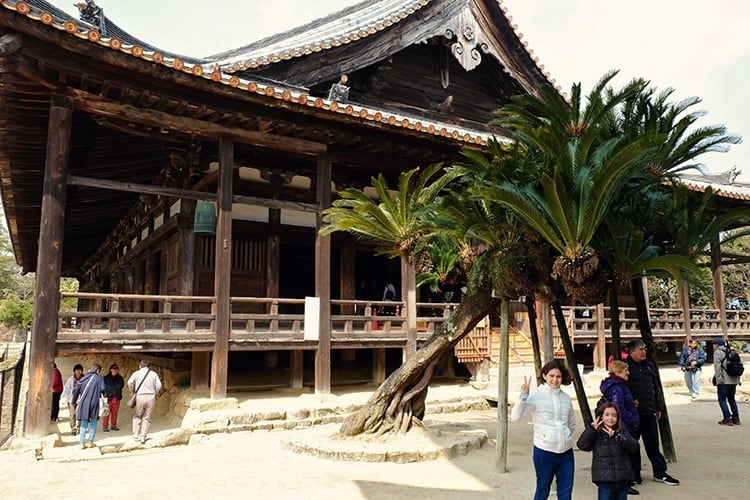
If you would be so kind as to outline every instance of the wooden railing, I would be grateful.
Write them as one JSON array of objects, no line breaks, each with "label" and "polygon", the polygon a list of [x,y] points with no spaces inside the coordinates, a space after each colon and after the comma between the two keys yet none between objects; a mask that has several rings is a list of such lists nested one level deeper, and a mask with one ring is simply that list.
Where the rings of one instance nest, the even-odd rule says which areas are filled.
[{"label": "wooden railing", "polygon": [[[659,309],[655,308],[648,311],[654,340],[666,342],[683,340],[686,335],[685,320],[681,309]],[[597,308],[576,307],[563,307],[571,337],[578,342],[594,342],[598,339],[597,322]],[[691,336],[704,340],[723,335],[719,309],[691,309],[689,323]],[[740,340],[750,339],[750,310],[726,310],[727,330],[730,337]],[[620,327],[621,337],[626,339],[641,337],[635,307],[620,308]],[[607,339],[611,338],[611,319],[609,309],[604,307],[604,332]],[[558,328],[554,326],[555,336]],[[590,312],[587,318],[586,311]]]},{"label": "wooden railing", "polygon": [[[215,298],[207,296],[176,296],[68,292],[60,294],[62,299],[77,299],[80,305],[103,310],[60,310],[58,314],[58,333],[145,335],[180,334],[213,335],[215,318]],[[292,340],[303,340],[305,299],[245,297],[231,297],[230,338],[241,339],[262,334]],[[406,337],[406,320],[403,302],[384,301],[332,300],[331,333],[333,338],[345,338],[349,335],[371,335],[385,338]],[[418,331],[425,337],[433,332],[450,314],[456,304],[418,303],[417,307],[420,314],[417,318]]]},{"label": "wooden railing", "polygon": [[[58,339],[72,340],[89,337],[121,335],[130,339],[149,338],[173,339],[179,337],[186,341],[212,342],[214,333],[215,313],[215,298],[206,296],[176,296],[92,293],[62,293],[62,298],[73,298],[86,308],[103,310],[59,311]],[[304,299],[245,297],[232,297],[230,319],[230,339],[238,341],[279,340],[302,341],[304,331]],[[348,300],[331,300],[331,340],[372,339],[406,339],[406,320],[403,302]],[[597,308],[577,307],[563,307],[574,343],[594,343],[599,340]],[[650,315],[653,334],[656,341],[679,341],[685,337],[684,320],[680,309],[651,309]],[[417,303],[418,336],[423,340],[436,330],[457,304],[435,303]],[[689,320],[692,335],[700,339],[708,339],[722,334],[718,310],[697,309],[691,311]],[[750,339],[750,311],[729,310],[727,314],[728,332],[732,338]],[[620,308],[621,337],[626,340],[640,336],[634,308]],[[604,308],[604,336],[609,342],[611,323],[608,308]],[[555,328],[552,335],[560,341]]]}]

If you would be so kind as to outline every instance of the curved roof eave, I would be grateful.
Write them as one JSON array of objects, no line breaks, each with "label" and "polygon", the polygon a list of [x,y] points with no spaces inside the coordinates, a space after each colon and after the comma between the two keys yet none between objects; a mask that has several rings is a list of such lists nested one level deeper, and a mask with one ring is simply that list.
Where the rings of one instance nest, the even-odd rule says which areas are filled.
[{"label": "curved roof eave", "polygon": [[[476,130],[402,113],[397,113],[372,106],[365,106],[354,103],[341,103],[317,97],[313,97],[296,87],[272,84],[265,80],[253,78],[244,78],[223,72],[216,64],[205,65],[197,62],[193,63],[177,57],[170,57],[167,53],[150,50],[144,46],[128,44],[117,38],[103,36],[94,26],[72,20],[67,16],[61,19],[35,4],[47,4],[40,0],[36,0],[34,6],[24,1],[0,0],[0,16],[17,13],[33,21],[40,22],[49,28],[78,39],[83,43],[91,43],[103,49],[107,49],[163,66],[180,73],[210,81],[271,100],[283,101],[295,105],[338,115],[345,115],[363,122],[387,128],[399,128],[414,131],[418,133],[442,137],[469,146],[484,146],[495,136],[483,130]],[[502,142],[507,139],[499,138]]]}]

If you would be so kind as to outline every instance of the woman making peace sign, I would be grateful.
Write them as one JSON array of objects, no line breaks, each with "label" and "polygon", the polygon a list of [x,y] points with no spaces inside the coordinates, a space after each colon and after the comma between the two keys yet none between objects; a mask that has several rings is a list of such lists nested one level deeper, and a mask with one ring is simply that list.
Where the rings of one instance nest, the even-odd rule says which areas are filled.
[{"label": "woman making peace sign", "polygon": [[536,488],[534,500],[544,500],[548,498],[553,477],[557,480],[557,498],[561,500],[571,500],[574,476],[573,435],[576,424],[571,398],[561,390],[561,385],[570,385],[572,378],[563,361],[555,359],[544,365],[541,371],[544,382],[533,393],[529,394],[531,379],[524,377],[520,395],[511,412],[511,419],[516,421],[528,412],[532,415],[533,427],[533,461],[536,472]]}]

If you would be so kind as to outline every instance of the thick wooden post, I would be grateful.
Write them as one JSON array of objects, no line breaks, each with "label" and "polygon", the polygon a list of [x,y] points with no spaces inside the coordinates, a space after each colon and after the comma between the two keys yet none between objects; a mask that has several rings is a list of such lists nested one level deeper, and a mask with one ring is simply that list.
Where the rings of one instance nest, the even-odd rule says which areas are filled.
[{"label": "thick wooden post", "polygon": [[[600,303],[596,307],[596,319],[597,339],[597,343],[594,349],[594,361],[595,369],[607,369],[607,358],[605,321],[604,304]],[[620,359],[617,356],[616,359]]]},{"label": "thick wooden post", "polygon": [[203,352],[192,352],[191,367],[191,389],[207,389],[209,386],[209,378],[211,353],[202,351]]},{"label": "thick wooden post", "polygon": [[56,340],[63,239],[69,153],[69,145],[72,123],[72,101],[56,96],[50,109],[41,213],[30,347],[29,372],[29,386],[24,433],[28,437],[41,437],[47,434],[50,422],[52,398],[52,381],[51,372],[56,352]]},{"label": "thick wooden post", "polygon": [[550,300],[544,297],[539,297],[537,300],[537,312],[541,328],[540,328],[542,336],[542,345],[544,357],[542,364],[549,362],[554,359],[554,347],[552,327],[552,320],[550,308]]},{"label": "thick wooden post", "polygon": [[[317,231],[316,235],[315,252],[316,265],[315,272],[315,286],[316,296],[320,298],[320,331],[315,360],[315,392],[325,394],[331,393],[331,350],[330,327],[331,312],[330,273],[331,247],[329,235],[322,235]],[[316,227],[319,232],[322,225],[322,210],[331,206],[331,187],[332,173],[331,156],[326,152],[318,157],[317,174],[317,208]]]},{"label": "thick wooden post", "polygon": [[300,350],[293,350],[290,354],[290,386],[294,389],[299,389],[303,388],[304,378],[304,351]]},{"label": "thick wooden post", "polygon": [[275,298],[279,297],[280,289],[280,284],[279,280],[280,272],[280,243],[279,228],[281,220],[281,210],[277,208],[270,208],[268,218],[270,233],[267,239],[267,256],[266,285],[266,296]]},{"label": "thick wooden post", "polygon": [[721,330],[722,330],[722,337],[728,341],[728,330],[726,312],[726,305],[723,282],[723,275],[722,277],[723,268],[720,243],[717,235],[715,242],[711,242],[711,266],[713,278],[714,298],[714,307],[719,310]]},{"label": "thick wooden post", "polygon": [[221,138],[219,144],[219,171],[217,229],[216,238],[214,295],[216,299],[215,344],[212,361],[211,380],[211,399],[222,399],[226,397],[227,389],[228,361],[228,351],[231,307],[230,300],[231,257],[232,247],[232,203],[233,159],[234,149],[233,140],[226,138]]},{"label": "thick wooden post", "polygon": [[[341,299],[346,300],[352,300],[356,299],[356,248],[354,241],[348,239],[342,244],[340,256],[340,281]],[[341,314],[351,315],[355,314],[355,307],[352,305],[341,305]]]},{"label": "thick wooden post", "polygon": [[405,360],[413,356],[417,350],[417,322],[416,299],[416,270],[408,264],[405,258],[401,258],[401,264],[402,286],[402,296],[404,299],[406,310],[406,326],[407,330],[406,335],[407,341],[405,353]]},{"label": "thick wooden post", "polygon": [[373,383],[380,385],[386,380],[386,348],[374,348],[372,354],[373,358],[372,365],[372,371]]}]

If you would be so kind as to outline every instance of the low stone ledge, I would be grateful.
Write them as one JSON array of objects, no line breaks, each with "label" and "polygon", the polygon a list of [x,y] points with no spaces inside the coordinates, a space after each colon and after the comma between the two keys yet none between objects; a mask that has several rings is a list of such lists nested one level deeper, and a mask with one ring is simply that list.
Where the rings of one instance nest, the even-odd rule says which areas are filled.
[{"label": "low stone ledge", "polygon": [[466,454],[472,450],[480,448],[488,439],[486,431],[472,428],[462,423],[440,423],[428,424],[423,428],[414,428],[405,435],[381,437],[369,436],[344,437],[337,434],[338,426],[330,425],[315,427],[300,432],[289,439],[282,441],[282,447],[293,452],[332,460],[351,461],[405,463],[434,460],[441,458],[451,458]]}]

